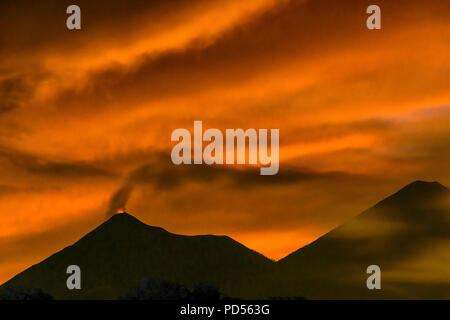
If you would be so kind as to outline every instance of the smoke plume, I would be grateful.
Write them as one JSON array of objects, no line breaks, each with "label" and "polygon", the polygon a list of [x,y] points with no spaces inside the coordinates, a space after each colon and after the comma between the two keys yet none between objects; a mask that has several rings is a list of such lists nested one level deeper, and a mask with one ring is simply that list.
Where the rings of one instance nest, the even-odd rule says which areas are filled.
[{"label": "smoke plume", "polygon": [[126,184],[120,188],[112,195],[110,199],[109,204],[107,215],[110,216],[121,211],[125,211],[126,204],[131,194],[133,188],[132,188],[131,184]]}]

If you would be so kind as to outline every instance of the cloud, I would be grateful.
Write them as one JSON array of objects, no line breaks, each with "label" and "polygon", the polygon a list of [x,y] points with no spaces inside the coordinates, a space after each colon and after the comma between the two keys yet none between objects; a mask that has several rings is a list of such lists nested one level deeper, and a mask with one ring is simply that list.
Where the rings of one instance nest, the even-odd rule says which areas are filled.
[{"label": "cloud", "polygon": [[0,114],[6,113],[11,111],[22,106],[25,102],[31,98],[33,91],[31,86],[27,82],[25,76],[15,76],[13,77],[8,77],[0,80]]},{"label": "cloud", "polygon": [[309,170],[305,170],[288,168],[282,168],[276,175],[270,176],[262,176],[258,167],[241,166],[240,168],[235,168],[228,166],[208,165],[204,164],[198,165],[176,165],[172,163],[169,154],[163,153],[154,153],[150,158],[151,160],[135,169],[130,174],[125,184],[126,186],[135,184],[152,185],[158,190],[170,189],[182,186],[189,182],[212,183],[223,181],[229,183],[230,188],[262,187],[267,185],[280,184],[286,184],[332,176],[337,177],[344,176],[346,173],[334,172],[320,173]]},{"label": "cloud", "polygon": [[[274,82],[280,84],[278,79],[284,79],[283,87],[291,91],[305,89],[302,85],[307,77],[314,77],[312,90],[320,90],[320,85],[336,78],[345,87],[361,83],[359,87],[363,94],[353,91],[352,95],[367,98],[364,87],[367,83],[373,82],[384,87],[410,81],[408,86],[398,86],[398,96],[404,97],[409,94],[421,94],[421,90],[408,90],[412,86],[427,86],[429,82],[416,77],[412,80],[395,67],[396,60],[403,52],[391,56],[389,60],[383,61],[375,57],[384,53],[383,47],[390,45],[394,35],[392,28],[415,16],[403,16],[402,3],[386,4],[386,18],[393,27],[385,31],[385,39],[369,37],[363,20],[365,9],[365,3],[318,1],[291,1],[241,24],[229,28],[213,41],[193,39],[182,46],[156,52],[143,52],[132,59],[130,63],[109,65],[89,72],[83,82],[82,88],[69,88],[59,93],[53,104],[70,103],[72,108],[86,108],[94,102],[97,108],[123,104],[136,105],[143,100],[152,101],[166,100],[172,97],[189,96],[195,93],[199,94],[223,88],[245,87],[246,83],[257,81],[268,83]],[[370,49],[374,42],[380,46],[372,55],[360,55],[348,66],[347,62],[345,46],[360,52]],[[332,61],[328,74],[310,74],[311,63],[321,59],[324,67]],[[436,76],[435,72],[417,65],[416,73],[422,73],[427,78]],[[377,72],[374,62],[380,69],[395,68],[391,72],[393,81],[386,82],[385,72]],[[367,65],[367,70],[351,69],[350,65]],[[283,73],[287,69],[294,73],[299,73],[297,77],[287,77]],[[420,5],[416,2],[401,2],[410,8],[415,8]],[[341,54],[344,64],[336,65],[334,59]],[[437,89],[435,84],[428,88],[442,91],[445,81],[440,81],[441,85]],[[381,98],[383,91],[369,96],[373,98]],[[439,10],[428,9],[440,17]],[[365,36],[367,43],[357,41]],[[439,76],[444,80],[445,74]],[[329,53],[336,50],[334,54]]]},{"label": "cloud", "polygon": [[[132,28],[136,20],[142,23],[144,19],[160,20],[163,13],[179,12],[185,10],[192,1],[178,0],[162,3],[158,1],[141,1],[137,0],[112,2],[101,0],[95,2],[83,0],[76,2],[81,9],[83,31],[78,33],[68,31],[65,24],[67,16],[66,9],[71,3],[70,1],[49,0],[44,3],[34,4],[22,0],[16,1],[4,0],[0,6],[0,15],[3,27],[23,35],[33,34],[33,37],[15,37],[7,33],[2,33],[0,43],[9,45],[1,46],[3,53],[10,50],[19,53],[26,53],[30,46],[35,46],[38,52],[56,47],[60,49],[67,48],[73,48],[88,41],[86,35],[91,36],[104,37],[108,35],[114,35],[122,37]],[[60,41],[69,37],[71,41],[61,45]],[[44,30],[47,32],[34,32],[37,30]],[[196,0],[197,4],[206,1]]]},{"label": "cloud", "polygon": [[[261,188],[273,188],[317,181],[348,179],[358,179],[358,177],[341,172],[315,172],[308,169],[295,168],[281,168],[277,174],[272,176],[262,176],[258,167],[242,166],[238,169],[229,166],[201,165],[174,165],[171,161],[169,154],[156,152],[148,156],[150,160],[133,170],[125,180],[122,186],[118,188],[110,198],[107,211],[107,216],[114,214],[119,209],[125,209],[133,191],[145,190],[152,193],[152,197],[144,197],[143,201],[152,201],[162,193],[177,194],[182,193],[192,185],[200,185],[206,187],[210,190],[221,188],[225,195],[240,191],[257,190]],[[195,211],[194,199],[187,207]]]},{"label": "cloud", "polygon": [[100,168],[92,164],[84,162],[59,162],[19,151],[3,147],[4,148],[0,148],[0,158],[6,159],[16,166],[17,168],[26,170],[30,173],[38,175],[46,176],[50,178],[67,179],[77,179],[89,177],[90,178],[114,178],[115,173],[106,169]]},{"label": "cloud", "polygon": [[283,143],[289,144],[296,143],[302,143],[306,144],[329,140],[356,134],[384,134],[395,128],[395,124],[391,119],[377,118],[368,118],[368,119],[349,121],[343,121],[335,123],[331,122],[326,122],[305,126],[299,126],[287,129],[283,138]]},{"label": "cloud", "polygon": [[448,253],[450,250],[450,238],[448,237],[428,244],[427,248],[419,248],[417,254],[400,261],[390,269],[383,272],[383,277],[390,281],[412,283],[416,283],[422,285],[428,285],[432,284],[436,287],[448,285],[450,284],[450,273],[448,267],[447,267],[450,262],[450,257]]},{"label": "cloud", "polygon": [[259,168],[243,168],[238,170],[228,167],[201,165],[173,165],[170,159],[170,155],[163,153],[155,153],[148,158],[153,159],[135,169],[131,172],[126,181],[112,196],[109,202],[108,214],[114,214],[116,210],[125,208],[127,202],[131,194],[133,188],[137,186],[152,186],[156,192],[182,187],[189,183],[196,183],[213,184],[222,183],[229,184],[229,188],[240,188],[255,187],[273,184],[280,184],[293,183],[300,180],[312,179],[322,175],[309,172],[303,172],[291,170],[284,170],[276,175],[268,177],[260,175]]}]

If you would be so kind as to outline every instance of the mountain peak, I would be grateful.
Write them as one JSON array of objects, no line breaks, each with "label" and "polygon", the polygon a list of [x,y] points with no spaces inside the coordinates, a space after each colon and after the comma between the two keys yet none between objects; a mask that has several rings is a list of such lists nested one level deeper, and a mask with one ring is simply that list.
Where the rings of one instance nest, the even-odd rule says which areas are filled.
[{"label": "mountain peak", "polygon": [[141,221],[132,215],[126,212],[120,212],[122,213],[117,213],[112,216],[106,221],[102,224],[96,229],[103,230],[114,230],[114,232],[136,232],[136,230],[151,231],[156,232],[154,231],[168,233],[166,230],[160,227],[147,225],[147,224]]},{"label": "mountain peak", "polygon": [[117,213],[110,217],[112,218],[109,219],[120,219],[124,220],[127,219],[136,220],[140,221],[139,220],[130,214],[126,212],[119,212],[121,213]]},{"label": "mountain peak", "polygon": [[400,206],[402,207],[409,206],[412,208],[418,208],[426,204],[429,204],[437,201],[443,197],[447,197],[450,192],[447,188],[438,182],[430,182],[417,180],[407,185],[395,193],[383,200],[378,203],[375,208],[385,205],[392,206]]},{"label": "mountain peak", "polygon": [[106,223],[119,224],[143,224],[142,222],[130,214],[125,212],[120,212],[122,213],[117,213],[110,217],[106,222]]},{"label": "mountain peak", "polygon": [[438,182],[434,181],[435,182],[430,182],[418,180],[409,184],[398,191],[397,194],[402,193],[414,194],[423,193],[439,193],[444,192],[449,190],[444,186]]}]

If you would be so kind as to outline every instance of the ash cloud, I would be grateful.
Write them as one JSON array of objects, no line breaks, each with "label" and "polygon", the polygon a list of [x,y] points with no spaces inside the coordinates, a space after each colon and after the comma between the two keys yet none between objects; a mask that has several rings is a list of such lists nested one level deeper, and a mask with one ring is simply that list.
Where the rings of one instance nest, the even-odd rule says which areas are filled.
[{"label": "ash cloud", "polygon": [[133,189],[139,186],[143,187],[148,186],[152,187],[155,193],[165,190],[170,190],[178,188],[188,183],[192,182],[213,185],[222,183],[231,189],[254,188],[272,185],[280,185],[291,184],[303,181],[309,181],[317,179],[338,178],[354,176],[346,173],[338,172],[332,172],[320,173],[305,169],[301,170],[287,168],[282,170],[277,174],[272,176],[262,176],[259,172],[259,168],[245,168],[239,170],[224,166],[212,166],[204,164],[200,165],[175,165],[171,162],[170,155],[163,153],[158,153],[150,156],[150,161],[138,167],[130,173],[124,184],[114,192],[109,201],[107,213],[108,216],[113,215],[119,209],[125,209]]}]

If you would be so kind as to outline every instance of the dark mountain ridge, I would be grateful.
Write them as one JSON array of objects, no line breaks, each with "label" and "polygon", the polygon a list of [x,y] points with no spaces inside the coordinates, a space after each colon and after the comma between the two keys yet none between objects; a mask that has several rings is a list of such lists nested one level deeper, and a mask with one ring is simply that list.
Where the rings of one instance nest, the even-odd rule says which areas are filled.
[{"label": "dark mountain ridge", "polygon": [[[115,215],[74,244],[69,246],[38,264],[31,267],[8,281],[4,286],[39,288],[59,299],[115,299],[126,294],[131,287],[137,285],[143,277],[148,276],[157,279],[174,281],[190,287],[199,282],[208,283],[219,288],[226,294],[235,297],[243,296],[258,297],[258,288],[254,273],[266,272],[274,263],[262,255],[245,247],[227,236],[204,235],[200,236],[185,236],[173,234],[161,228],[148,226],[125,212]],[[66,268],[72,264],[80,266],[82,274],[82,290],[67,290],[66,285]]]},{"label": "dark mountain ridge", "polygon": [[[432,278],[419,280],[425,273],[434,271],[422,266],[427,264],[432,265],[437,261],[427,261],[430,257],[425,258],[423,252],[440,248],[438,260],[446,253],[441,248],[450,242],[450,207],[447,202],[450,197],[450,191],[439,183],[417,181],[408,185],[342,225],[334,229],[310,244],[290,254],[278,262],[278,272],[284,278],[282,282],[287,294],[297,293],[300,286],[305,297],[326,299],[347,298],[363,299],[370,298],[393,299],[413,299],[417,298],[430,299],[450,298],[450,282],[442,275],[442,283],[437,283]],[[366,267],[374,264],[380,266],[383,276],[383,290],[368,290],[366,286]],[[414,267],[421,264],[422,267]]]},{"label": "dark mountain ridge", "polygon": [[[449,201],[450,191],[439,183],[415,181],[308,245],[290,254],[276,263],[226,236],[186,236],[173,234],[161,228],[149,226],[126,213],[116,214],[77,242],[17,275],[2,286],[38,288],[53,295],[56,299],[114,299],[124,295],[144,277],[173,281],[191,288],[197,282],[209,283],[228,296],[246,298],[263,298],[271,296],[284,296],[326,299],[401,299],[416,298],[433,299],[450,298],[450,282],[434,268],[447,253],[444,246],[450,242],[449,224],[450,218]],[[66,285],[66,267],[73,264],[79,265],[82,271],[82,290],[67,290]],[[379,265],[382,271],[382,290],[368,290],[366,286],[366,268],[373,264]],[[423,258],[424,251],[434,253]]]}]

